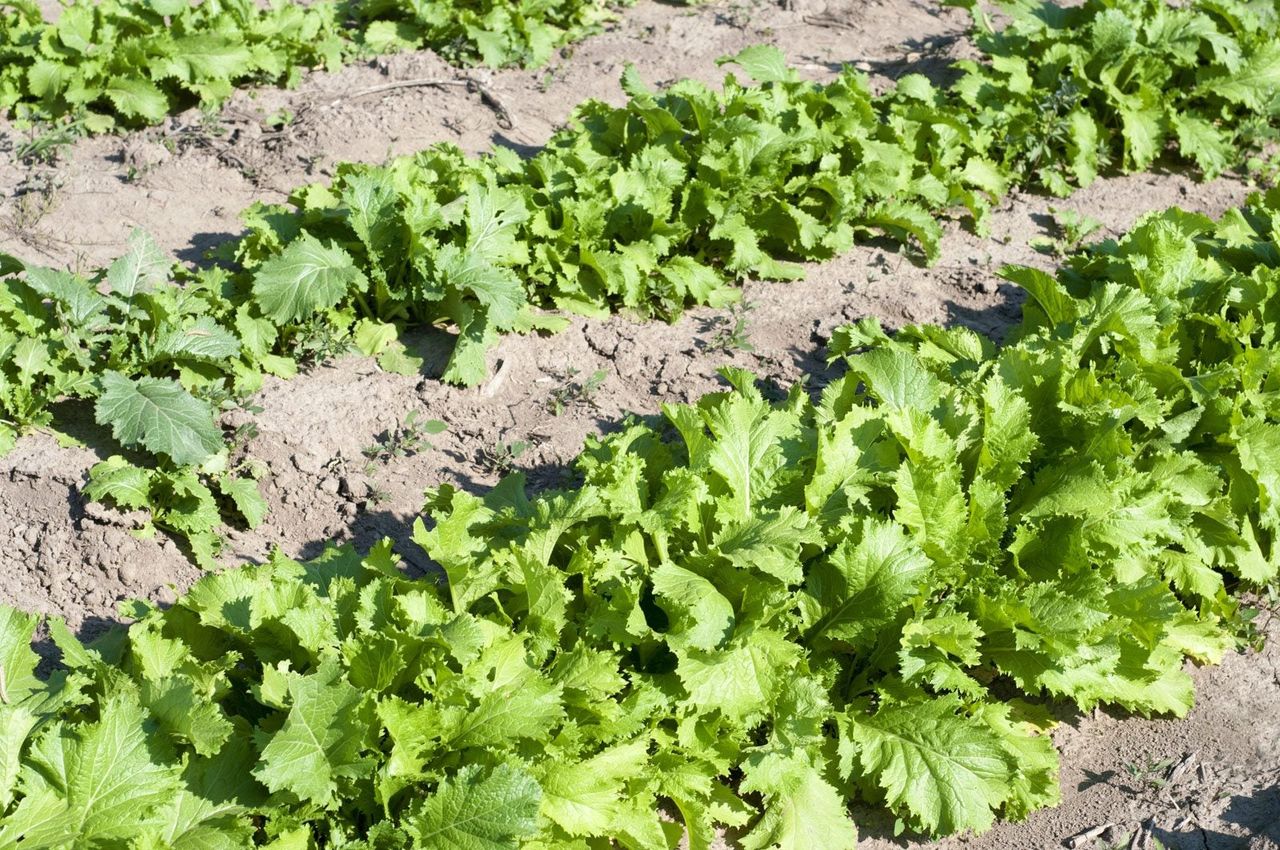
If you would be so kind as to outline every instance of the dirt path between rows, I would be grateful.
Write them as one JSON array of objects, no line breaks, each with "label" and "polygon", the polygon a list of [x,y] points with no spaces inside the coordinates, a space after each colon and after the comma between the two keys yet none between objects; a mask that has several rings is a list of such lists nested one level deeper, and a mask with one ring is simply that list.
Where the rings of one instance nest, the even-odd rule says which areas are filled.
[{"label": "dirt path between rows", "polygon": [[[614,429],[628,412],[654,413],[662,402],[692,400],[722,385],[714,371],[725,363],[746,367],[780,388],[823,368],[823,347],[833,327],[866,315],[879,316],[889,328],[915,322],[961,323],[994,334],[1017,319],[1020,296],[996,275],[1003,263],[1054,264],[1027,244],[1049,228],[1051,207],[1079,210],[1103,221],[1101,236],[1119,235],[1143,213],[1175,205],[1216,215],[1243,200],[1249,187],[1229,178],[1202,185],[1176,173],[1104,179],[1066,202],[1017,194],[994,215],[987,240],[950,226],[938,265],[926,269],[894,250],[869,245],[811,270],[798,284],[747,282],[745,311],[694,310],[674,324],[578,320],[556,337],[507,339],[493,355],[493,377],[482,388],[458,389],[435,381],[444,362],[440,336],[420,335],[413,342],[428,363],[421,377],[390,376],[364,358],[343,358],[288,381],[269,380],[259,397],[248,455],[265,465],[270,517],[257,531],[230,530],[226,562],[261,561],[275,545],[297,558],[314,555],[331,539],[365,547],[386,535],[406,545],[426,487],[447,481],[473,490],[492,484],[504,469],[522,469],[537,488],[564,482],[586,435]],[[186,261],[239,231],[235,213],[255,199],[281,200],[289,188],[325,178],[335,161],[376,161],[444,140],[478,152],[497,142],[525,150],[542,144],[582,98],[623,99],[616,79],[628,60],[655,84],[686,76],[716,82],[723,74],[713,60],[755,42],[778,43],[807,76],[826,79],[841,62],[863,62],[880,84],[908,69],[936,72],[967,49],[960,12],[899,0],[844,4],[797,0],[788,8],[740,3],[686,9],[641,1],[610,31],[589,39],[548,69],[480,74],[481,88],[412,86],[352,97],[379,85],[425,79],[455,80],[458,74],[430,53],[414,53],[307,78],[299,90],[239,93],[215,121],[190,113],[148,132],[74,142],[55,165],[26,167],[0,156],[0,250],[53,265],[84,268],[113,257],[134,225],[151,230],[165,248]],[[1165,846],[1174,850],[1257,850],[1280,838],[1280,654],[1272,643],[1259,653],[1235,654],[1219,667],[1196,671],[1200,704],[1185,721],[1122,719],[1104,714],[1066,720],[1054,736],[1063,754],[1063,805],[1020,824],[1002,824],[984,836],[935,843],[892,840],[892,821],[862,813],[863,847],[1048,848],[1094,829],[1081,848]],[[140,596],[167,602],[200,576],[176,545],[164,538],[137,539],[136,518],[85,503],[78,492],[104,441],[83,411],[70,410],[71,432],[91,447],[62,447],[47,433],[26,438],[0,465],[0,601],[66,618],[87,635],[112,624],[117,600]],[[449,429],[410,455],[370,461],[364,450],[380,444],[412,414],[446,421]],[[263,118],[292,113],[289,125],[263,129]]]}]

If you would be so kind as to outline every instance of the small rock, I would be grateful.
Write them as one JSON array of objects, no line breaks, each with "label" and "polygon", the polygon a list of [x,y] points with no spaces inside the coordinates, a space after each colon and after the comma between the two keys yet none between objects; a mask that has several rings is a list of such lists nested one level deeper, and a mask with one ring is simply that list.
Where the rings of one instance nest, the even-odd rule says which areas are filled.
[{"label": "small rock", "polygon": [[136,564],[130,563],[125,563],[118,567],[117,572],[117,577],[123,585],[134,587],[140,583],[141,575],[140,569]]},{"label": "small rock", "polygon": [[319,489],[323,492],[330,495],[334,495],[338,494],[340,487],[340,482],[336,478],[329,476],[322,480]]},{"label": "small rock", "polygon": [[362,479],[350,477],[343,477],[340,482],[339,492],[353,501],[359,502],[367,498],[369,493],[369,485]]},{"label": "small rock", "polygon": [[345,516],[349,517],[353,517],[358,513],[358,508],[356,504],[352,502],[343,502],[339,508],[339,512]]},{"label": "small rock", "polygon": [[921,53],[915,52],[908,52],[905,57],[905,61],[909,63],[915,63],[919,61],[922,57]]},{"label": "small rock", "polygon": [[997,291],[997,286],[994,282],[984,278],[976,280],[973,284],[973,288],[975,292],[982,294],[991,294]]},{"label": "small rock", "polygon": [[156,589],[153,595],[156,601],[163,605],[171,605],[177,602],[178,596],[173,587],[165,585]]},{"label": "small rock", "polygon": [[40,538],[40,530],[34,527],[29,527],[23,535],[23,539],[27,546],[34,549],[38,545]]},{"label": "small rock", "polygon": [[238,408],[225,413],[222,418],[222,423],[225,427],[238,428],[253,423],[253,416],[248,411],[242,408]]},{"label": "small rock", "polygon": [[121,512],[98,502],[89,501],[84,506],[84,513],[87,518],[100,525],[125,525],[129,524]]},{"label": "small rock", "polygon": [[324,464],[324,459],[317,454],[310,452],[303,452],[293,456],[293,462],[299,471],[309,475],[318,475],[322,471]]},{"label": "small rock", "polygon": [[121,158],[124,164],[139,171],[148,171],[171,159],[171,152],[161,144],[142,138],[136,138],[122,147]]}]

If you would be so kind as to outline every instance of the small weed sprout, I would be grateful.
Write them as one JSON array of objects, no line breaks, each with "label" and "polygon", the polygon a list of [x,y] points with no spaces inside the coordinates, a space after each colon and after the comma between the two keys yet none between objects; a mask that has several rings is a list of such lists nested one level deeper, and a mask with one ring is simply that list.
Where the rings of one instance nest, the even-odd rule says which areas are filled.
[{"label": "small weed sprout", "polygon": [[570,368],[565,374],[563,383],[552,391],[547,403],[547,410],[557,417],[567,409],[580,403],[594,405],[594,397],[601,388],[607,378],[606,370],[598,369],[584,379],[575,380],[581,373],[577,368]]},{"label": "small weed sprout", "polygon": [[520,456],[524,454],[529,448],[529,443],[522,441],[507,442],[499,439],[490,446],[480,449],[477,458],[480,467],[487,471],[501,475],[506,475],[513,471]]},{"label": "small weed sprout", "polygon": [[731,307],[728,316],[719,317],[717,321],[718,327],[710,342],[711,349],[729,354],[734,351],[755,352],[755,347],[750,340],[750,321],[749,314],[756,306],[745,298]]},{"label": "small weed sprout", "polygon": [[386,463],[392,459],[410,456],[431,446],[429,437],[444,432],[447,427],[444,422],[434,419],[423,419],[417,410],[409,412],[402,424],[375,443],[362,449],[362,454],[372,462]]},{"label": "small weed sprout", "polygon": [[1050,212],[1053,217],[1054,237],[1038,237],[1031,240],[1030,245],[1037,250],[1057,256],[1062,256],[1077,251],[1083,244],[1087,238],[1102,228],[1102,222],[1092,217],[1073,210],[1050,207]]}]

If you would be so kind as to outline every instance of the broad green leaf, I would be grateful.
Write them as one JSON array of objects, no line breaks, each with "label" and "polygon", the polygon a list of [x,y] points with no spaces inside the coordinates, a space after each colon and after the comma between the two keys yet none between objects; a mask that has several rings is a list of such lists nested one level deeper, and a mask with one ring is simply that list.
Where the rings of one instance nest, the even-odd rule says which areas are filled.
[{"label": "broad green leaf", "polygon": [[262,264],[254,274],[253,283],[254,298],[266,316],[282,323],[306,318],[317,312],[337,305],[353,288],[365,286],[365,278],[350,256],[341,248],[325,244],[310,234],[305,234],[276,256]]},{"label": "broad green leaf", "polygon": [[414,847],[427,850],[517,850],[523,840],[534,836],[542,793],[536,781],[515,767],[503,765],[487,770],[477,765],[468,765],[441,783],[435,794],[428,797],[420,812],[408,819],[408,827],[415,840]]},{"label": "broad green leaf", "polygon": [[869,519],[862,526],[860,539],[848,541],[812,570],[805,587],[813,599],[816,621],[807,633],[806,640],[810,644],[819,639],[841,641],[857,646],[893,619],[904,604],[917,593],[931,566],[930,561],[898,524]]},{"label": "broad green leaf", "polygon": [[857,831],[847,812],[844,799],[823,777],[819,771],[802,759],[794,758],[786,759],[774,756],[750,768],[743,784],[744,790],[762,793],[765,797],[764,814],[744,838],[742,845],[745,850],[804,850],[817,847],[830,848],[834,850],[853,850],[857,843]]},{"label": "broad green leaf", "polygon": [[152,291],[166,282],[172,262],[159,248],[148,232],[136,228],[130,233],[128,251],[111,264],[107,272],[106,281],[113,293],[130,300],[136,295]]},{"label": "broad green leaf", "polygon": [[753,79],[762,83],[787,81],[792,78],[793,73],[787,66],[785,56],[782,51],[771,45],[753,45],[732,56],[719,59],[717,64],[737,64]]},{"label": "broad green leaf", "polygon": [[164,93],[151,81],[138,77],[115,77],[105,86],[103,93],[120,113],[127,118],[143,120],[148,123],[157,123],[163,119],[168,111],[169,103]]},{"label": "broad green leaf", "polygon": [[258,482],[254,478],[235,477],[237,478],[225,477],[219,481],[219,489],[223,495],[231,499],[237,511],[251,529],[258,527],[267,516],[268,506],[260,490]]},{"label": "broad green leaf", "polygon": [[171,327],[157,340],[155,352],[157,359],[168,358],[176,360],[197,360],[219,364],[237,357],[241,349],[240,341],[211,317],[203,316],[181,327]]},{"label": "broad green leaf", "polygon": [[365,696],[341,679],[338,666],[330,661],[313,675],[293,677],[287,686],[291,705],[283,726],[270,737],[262,751],[260,762],[253,772],[260,781],[273,791],[286,791],[298,799],[325,808],[337,806],[338,780],[359,778],[367,774],[373,765],[363,756],[371,733],[371,713]]},{"label": "broad green leaf", "polygon": [[961,715],[958,699],[937,698],[927,701],[886,706],[869,715],[855,709],[846,715],[848,736],[858,752],[859,774],[883,789],[890,807],[908,814],[912,823],[931,833],[949,834],[968,829],[982,831],[992,826],[995,812],[1007,798],[1013,781],[1014,764],[995,733],[985,724]]},{"label": "broad green leaf", "polygon": [[214,422],[212,409],[204,402],[193,397],[176,381],[152,378],[130,378],[115,372],[108,372],[102,376],[102,390],[95,407],[95,418],[99,424],[110,426],[116,439],[126,446],[140,446],[152,452],[166,455],[177,464],[196,464],[204,462],[221,449],[223,444],[221,431]]},{"label": "broad green leaf", "polygon": [[146,714],[133,697],[118,695],[102,701],[99,721],[75,725],[62,721],[50,725],[33,745],[29,757],[33,769],[24,772],[23,797],[0,829],[0,844],[32,849],[65,847],[69,836],[92,845],[125,842],[150,826],[159,826],[161,807],[174,799],[180,788],[176,769],[163,762],[146,729]]}]

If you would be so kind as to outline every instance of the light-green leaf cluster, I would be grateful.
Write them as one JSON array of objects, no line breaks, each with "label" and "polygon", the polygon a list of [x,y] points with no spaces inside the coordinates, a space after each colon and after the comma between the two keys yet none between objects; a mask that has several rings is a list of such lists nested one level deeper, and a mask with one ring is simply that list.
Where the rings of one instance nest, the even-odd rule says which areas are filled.
[{"label": "light-green leaf cluster", "polygon": [[55,620],[50,629],[68,669],[45,681],[33,676],[35,618],[0,608],[0,657],[8,682],[0,756],[0,847],[54,847],[72,830],[138,847],[267,846],[572,850],[610,841],[643,850],[708,847],[718,827],[738,828],[745,848],[855,847],[850,800],[886,806],[910,829],[936,834],[985,829],[1057,801],[1057,763],[1046,696],[1086,709],[1104,702],[1144,714],[1185,714],[1195,698],[1184,662],[1216,663],[1235,643],[1244,621],[1234,591],[1274,581],[1278,573],[1280,410],[1273,390],[1280,300],[1280,190],[1216,220],[1175,210],[1146,218],[1126,237],[1076,257],[1059,274],[1007,269],[1029,292],[1023,320],[1001,346],[965,328],[907,327],[891,338],[872,320],[839,330],[829,351],[847,370],[814,398],[803,384],[771,402],[744,371],[724,370],[729,388],[587,441],[572,487],[528,496],[518,475],[480,496],[445,486],[431,492],[413,538],[444,571],[440,581],[406,579],[388,541],[363,557],[339,547],[304,565],[283,557],[205,577],[166,611],[135,604],[135,624],[84,648]]}]

